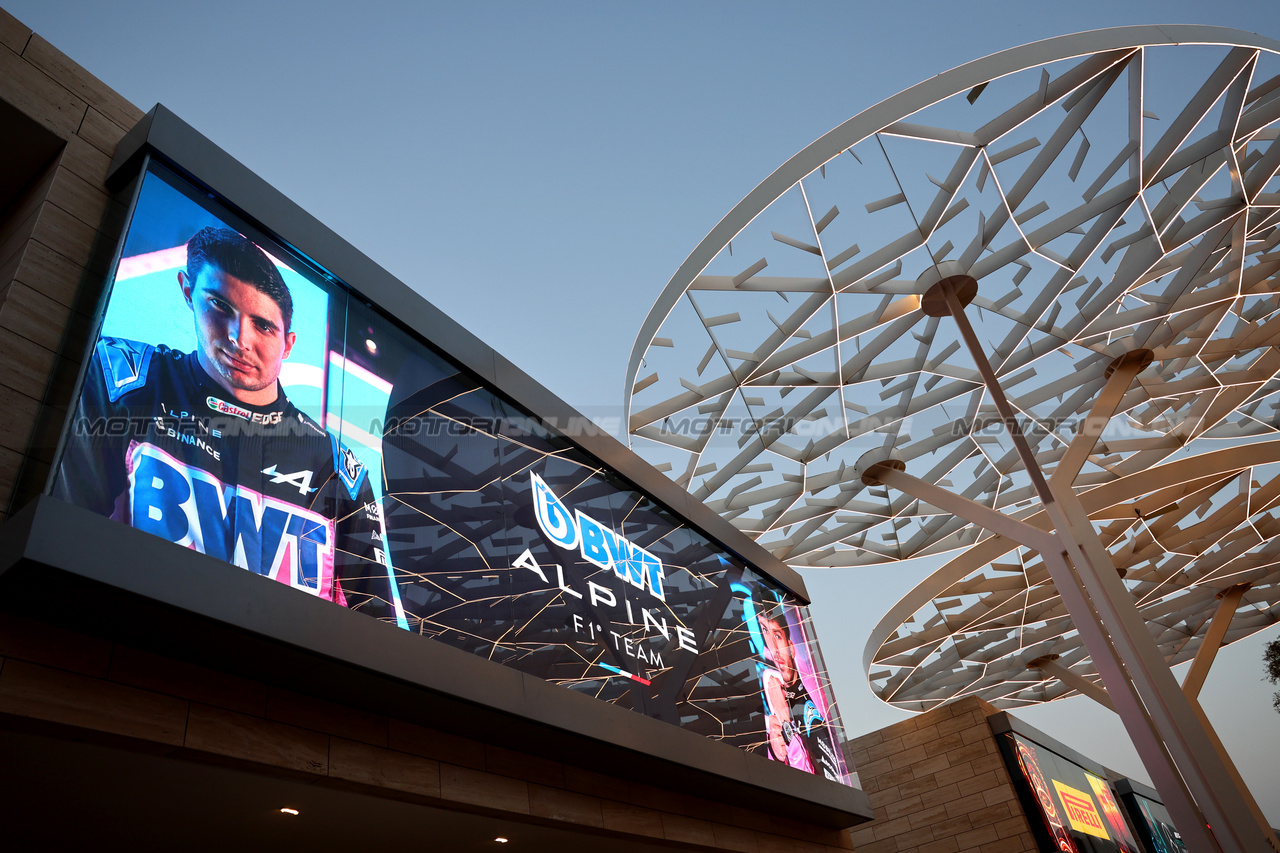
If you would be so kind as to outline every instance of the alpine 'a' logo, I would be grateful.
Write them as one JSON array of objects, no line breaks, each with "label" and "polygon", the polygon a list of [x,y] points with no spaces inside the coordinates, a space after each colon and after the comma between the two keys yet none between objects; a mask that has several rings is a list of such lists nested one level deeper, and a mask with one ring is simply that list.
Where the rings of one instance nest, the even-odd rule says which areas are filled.
[{"label": "alpine 'a' logo", "polygon": [[261,473],[272,476],[271,484],[278,484],[287,483],[297,488],[302,495],[306,495],[316,491],[311,485],[313,471],[309,470],[299,471],[291,474],[277,473],[277,467],[274,463],[268,469],[263,469]]}]

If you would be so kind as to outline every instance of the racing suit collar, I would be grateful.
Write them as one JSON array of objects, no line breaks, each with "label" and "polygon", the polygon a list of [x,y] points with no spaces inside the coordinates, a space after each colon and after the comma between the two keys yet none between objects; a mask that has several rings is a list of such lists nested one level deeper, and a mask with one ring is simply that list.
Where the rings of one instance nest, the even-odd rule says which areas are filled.
[{"label": "racing suit collar", "polygon": [[239,401],[213,380],[199,363],[197,352],[186,353],[183,359],[184,368],[205,399],[210,409],[227,414],[237,414],[241,412],[264,415],[285,411],[289,406],[289,401],[278,378],[276,382],[277,397],[273,403],[262,405],[256,405]]}]

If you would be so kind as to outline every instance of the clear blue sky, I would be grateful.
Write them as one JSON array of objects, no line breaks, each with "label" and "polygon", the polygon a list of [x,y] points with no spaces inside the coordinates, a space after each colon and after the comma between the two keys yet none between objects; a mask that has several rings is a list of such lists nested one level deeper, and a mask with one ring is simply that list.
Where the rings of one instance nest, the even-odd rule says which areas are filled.
[{"label": "clear blue sky", "polygon": [[[1127,24],[1204,22],[1280,37],[1280,4],[1274,0],[1212,2],[897,2],[404,3],[262,2],[175,3],[170,0],[0,0],[14,15],[144,110],[161,102],[571,404],[593,416],[620,417],[626,359],[642,318],[687,253],[743,195],[799,149],[857,112],[927,77],[995,51],[1063,33]],[[817,625],[850,736],[861,734],[904,717],[871,697],[860,665],[870,626],[925,573],[917,567],[806,574]],[[1279,635],[1273,630],[1223,651],[1202,695],[1203,703],[1273,824],[1280,824],[1280,717],[1270,707],[1271,688],[1261,681],[1261,645]],[[1018,716],[1120,772],[1146,778],[1115,716],[1078,697]]]}]

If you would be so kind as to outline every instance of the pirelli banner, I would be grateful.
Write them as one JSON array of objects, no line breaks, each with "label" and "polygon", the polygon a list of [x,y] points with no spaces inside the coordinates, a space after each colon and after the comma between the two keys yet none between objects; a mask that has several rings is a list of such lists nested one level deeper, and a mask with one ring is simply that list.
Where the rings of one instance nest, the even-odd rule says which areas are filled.
[{"label": "pirelli banner", "polygon": [[1109,782],[1098,773],[1019,733],[1007,732],[997,737],[1041,851],[1057,853],[1139,853],[1140,849],[1119,806],[1117,798]]},{"label": "pirelli banner", "polygon": [[227,563],[227,571],[247,571],[315,598],[317,607],[344,607],[586,694],[834,780],[851,781],[840,751],[839,720],[806,610],[794,596],[699,533],[578,447],[348,291],[345,283],[233,214],[210,196],[153,162],[144,176],[118,256],[76,407],[69,416],[54,496]]}]

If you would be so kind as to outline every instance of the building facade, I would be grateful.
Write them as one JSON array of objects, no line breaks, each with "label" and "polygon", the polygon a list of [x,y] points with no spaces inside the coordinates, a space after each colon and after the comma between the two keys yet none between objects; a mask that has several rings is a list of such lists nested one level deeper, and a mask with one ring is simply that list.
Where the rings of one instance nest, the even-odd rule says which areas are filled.
[{"label": "building facade", "polygon": [[[839,752],[834,705],[810,689],[837,748],[824,754],[782,722],[770,729],[765,685],[784,682],[790,665],[760,629],[785,611],[798,662],[818,671],[822,659],[806,633],[800,578],[604,435],[562,433],[577,414],[162,107],[145,115],[8,14],[0,14],[0,483],[0,716],[6,819],[14,838],[51,849],[110,839],[202,849],[306,843],[323,850],[384,843],[427,843],[461,851],[511,841],[529,849],[664,848],[771,851],[852,849],[846,828],[871,816],[852,769],[827,765]],[[342,345],[319,350],[317,368],[343,381],[314,383],[316,416],[334,437],[331,480],[347,487],[353,507],[321,542],[278,502],[237,483],[217,482],[223,521],[252,508],[254,546],[262,554],[272,511],[280,516],[272,562],[260,564],[238,528],[219,549],[211,532],[153,535],[178,516],[137,496],[167,479],[137,473],[163,456],[128,455],[132,515],[94,508],[73,484],[113,460],[100,454],[72,479],[63,462],[78,440],[67,431],[107,356],[83,364],[102,327],[125,288],[122,258],[140,278],[184,268],[154,246],[127,254],[156,198],[226,222],[270,247],[271,260],[328,299],[316,323]],[[355,381],[396,393],[368,367],[393,341],[448,374],[414,385],[414,394],[452,382],[423,419],[413,395],[396,396],[398,424],[450,423],[428,461],[391,463],[393,452],[412,457],[426,440],[375,447],[380,464],[423,476],[480,456],[509,462],[516,447],[543,465],[502,476],[496,497],[435,499],[428,506],[483,527],[516,487],[533,496],[518,517],[532,545],[492,575],[449,562],[460,574],[431,581],[424,566],[450,546],[416,509],[376,510],[360,489],[374,481],[356,449]],[[550,642],[545,622],[518,621],[519,599],[544,594],[550,605],[589,615],[644,599],[651,607],[626,617],[664,642],[647,645],[567,615],[554,626],[589,633],[605,673],[573,667],[574,641]],[[362,511],[370,518],[360,566],[382,570],[381,620],[354,612],[361,578],[340,569],[356,550],[341,525]],[[676,532],[645,540],[604,516],[620,505],[629,519],[647,512]],[[443,406],[463,388],[491,408],[469,420]],[[364,356],[353,354],[354,320],[334,334],[337,301],[343,318],[368,314]],[[303,471],[260,471],[276,485],[315,493]],[[486,532],[474,553],[511,548],[512,523]],[[494,638],[477,609],[498,601],[513,614]],[[260,427],[251,409],[208,395],[209,408]],[[573,461],[578,503],[544,466]],[[698,572],[659,545],[669,539],[708,564]],[[718,578],[726,590],[717,624],[703,593]],[[189,418],[164,402],[145,429],[170,416],[177,433]],[[208,464],[183,468],[190,489],[212,482]],[[444,608],[439,598],[469,591],[469,608]],[[707,733],[708,720],[723,711],[739,722]],[[144,298],[130,313],[145,320],[160,310]],[[306,394],[280,379],[302,412]],[[116,404],[129,389],[119,382],[105,392]],[[536,636],[525,644],[503,639],[508,631]]]}]

